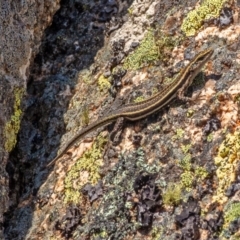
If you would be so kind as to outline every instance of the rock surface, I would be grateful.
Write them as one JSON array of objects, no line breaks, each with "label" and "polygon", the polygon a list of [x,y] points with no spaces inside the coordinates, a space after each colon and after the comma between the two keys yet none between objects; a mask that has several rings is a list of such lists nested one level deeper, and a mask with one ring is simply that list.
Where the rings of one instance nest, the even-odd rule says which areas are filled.
[{"label": "rock surface", "polygon": [[[226,239],[239,236],[240,225],[239,170],[240,134],[239,99],[240,93],[239,80],[240,42],[239,7],[235,1],[215,0],[195,1],[161,0],[144,1],[124,0],[69,0],[61,2],[61,8],[54,17],[51,25],[46,31],[39,51],[29,69],[30,75],[26,94],[21,105],[19,99],[22,95],[21,88],[14,89],[15,97],[12,101],[14,119],[24,110],[16,145],[9,156],[5,155],[9,180],[8,204],[5,208],[4,221],[5,239],[172,239]],[[170,103],[166,109],[138,122],[124,123],[123,132],[114,146],[106,135],[114,126],[97,130],[85,137],[78,146],[73,147],[49,168],[44,167],[56,156],[58,150],[82,128],[89,123],[124,104],[131,102],[139,102],[151,96],[168,84],[196,53],[208,47],[214,48],[214,54],[194,82],[186,94],[195,96],[200,92],[196,100],[188,103],[177,100]],[[7,147],[12,147],[12,142],[7,140]],[[27,67],[20,66],[21,74]],[[7,125],[11,130],[12,123]]]},{"label": "rock surface", "polygon": [[21,109],[20,104],[23,96],[26,91],[27,82],[29,75],[30,66],[39,49],[44,31],[45,28],[50,25],[54,14],[59,9],[59,0],[54,1],[50,0],[38,1],[33,1],[29,0],[23,1],[2,0],[0,3],[0,74],[0,133],[1,136],[0,141],[0,176],[1,180],[0,189],[0,223],[1,227],[0,232],[0,239],[4,239],[3,234],[3,214],[8,210],[10,205],[9,200],[9,183],[8,174],[6,171],[6,166],[8,161],[9,153],[14,147],[16,143],[17,134],[20,126],[21,116]]}]

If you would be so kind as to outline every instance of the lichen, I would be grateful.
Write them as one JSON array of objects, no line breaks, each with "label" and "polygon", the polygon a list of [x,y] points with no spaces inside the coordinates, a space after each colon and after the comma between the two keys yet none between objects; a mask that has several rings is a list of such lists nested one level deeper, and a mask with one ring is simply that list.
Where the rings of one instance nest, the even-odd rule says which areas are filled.
[{"label": "lichen", "polygon": [[134,98],[134,103],[136,103],[144,101],[145,97],[144,99],[144,96],[141,96],[137,97],[135,100]]},{"label": "lichen", "polygon": [[158,93],[159,92],[157,87],[153,87],[152,91],[152,95],[154,95]]},{"label": "lichen", "polygon": [[212,142],[213,138],[213,133],[210,133],[207,137],[207,142]]},{"label": "lichen", "polygon": [[189,192],[192,190],[192,186],[194,181],[194,177],[192,172],[190,171],[184,171],[181,175],[181,182],[183,189],[184,189]]},{"label": "lichen", "polygon": [[151,28],[146,34],[144,38],[139,46],[133,53],[129,54],[127,58],[125,59],[123,67],[127,69],[131,69],[135,70],[140,68],[145,64],[149,65],[158,59],[159,59],[158,48],[155,42],[154,36],[154,32]]},{"label": "lichen", "polygon": [[151,234],[151,238],[152,236],[151,240],[156,240],[161,239],[161,238],[163,234],[164,230],[162,226],[154,226],[152,229]]},{"label": "lichen", "polygon": [[165,61],[168,57],[169,52],[173,51],[172,50],[180,41],[177,36],[176,38],[166,35],[166,34],[158,29],[154,30],[153,29],[149,29],[140,44],[133,53],[129,54],[127,58],[125,59],[123,67],[126,69],[129,69],[136,70],[144,66],[152,64],[156,61],[159,60]]},{"label": "lichen", "polygon": [[184,130],[180,128],[178,128],[177,130],[176,128],[176,133],[172,138],[173,141],[177,139],[181,139],[182,138],[184,134]]},{"label": "lichen", "polygon": [[180,184],[182,187],[182,189],[184,189],[189,192],[191,191],[193,186],[194,182],[199,182],[205,179],[208,175],[208,173],[205,168],[197,165],[195,167],[191,162],[192,157],[189,151],[191,147],[191,144],[187,144],[189,145],[182,145],[181,148],[185,156],[184,157],[179,163],[180,167],[182,168],[183,172],[180,177],[181,179]]},{"label": "lichen", "polygon": [[176,45],[178,45],[181,40],[179,37],[168,36],[158,28],[156,29],[149,29],[145,35],[139,46],[137,47],[135,51],[128,55],[125,60],[123,66],[126,69],[136,70],[142,67],[147,65],[148,66],[159,60],[166,61],[169,57],[172,50]]},{"label": "lichen", "polygon": [[184,154],[185,154],[189,151],[192,146],[191,144],[186,144],[188,145],[182,145],[181,148]]},{"label": "lichen", "polygon": [[207,171],[204,167],[199,166],[195,168],[195,175],[197,178],[198,179],[202,180],[206,178],[207,177],[209,173]]},{"label": "lichen", "polygon": [[240,202],[236,202],[238,203],[231,203],[227,208],[225,212],[224,210],[224,227],[222,228],[227,228],[231,222],[237,219],[238,218],[240,218]]},{"label": "lichen", "polygon": [[224,208],[223,214],[224,222],[222,229],[220,233],[220,239],[226,240],[227,239],[235,240],[240,239],[240,235],[239,231],[234,232],[233,229],[230,228],[232,222],[234,227],[239,221],[240,217],[240,202],[229,202]]},{"label": "lichen", "polygon": [[[158,51],[159,59],[165,62],[165,61],[169,60],[168,59],[171,55],[173,48],[179,45],[183,39],[181,36],[176,36],[174,37],[170,35],[168,35],[163,31],[162,31],[160,27],[156,29],[155,36],[155,42],[158,49]],[[170,80],[171,82],[171,77]],[[166,79],[168,79],[167,77]]]},{"label": "lichen", "polygon": [[81,118],[82,125],[84,126],[88,125],[90,120],[89,117],[89,109],[85,106],[84,106],[82,111]]},{"label": "lichen", "polygon": [[83,69],[83,70],[79,72],[78,77],[78,82],[81,82],[82,81],[86,84],[91,84],[93,78],[92,75],[91,71],[88,69]]},{"label": "lichen", "polygon": [[166,190],[163,194],[162,196],[163,198],[163,203],[166,205],[177,205],[180,201],[182,197],[181,198],[182,190],[182,185],[180,184],[169,183]]},{"label": "lichen", "polygon": [[131,7],[130,6],[127,10],[129,15],[132,15],[133,13],[133,8]]},{"label": "lichen", "polygon": [[22,97],[24,93],[24,89],[22,88],[15,88],[14,91],[14,98],[13,114],[10,119],[6,124],[4,128],[4,132],[5,142],[4,147],[7,152],[9,152],[15,147],[17,140],[17,135],[20,128],[21,119],[22,115],[21,104]]},{"label": "lichen", "polygon": [[140,173],[150,174],[150,172],[154,174],[158,173],[160,171],[159,167],[159,163],[157,160],[149,164],[146,160],[145,152],[141,147],[136,150],[123,152],[119,155],[119,159],[109,170],[102,180],[104,187],[104,194],[98,202],[92,206],[91,210],[83,217],[82,221],[87,223],[83,226],[79,226],[75,232],[76,239],[82,239],[87,236],[90,239],[128,239],[137,228],[140,224],[136,221],[135,210],[134,211],[136,205],[130,198],[126,198],[126,193],[130,195],[134,193],[134,184]]},{"label": "lichen", "polygon": [[213,197],[213,201],[216,201],[220,203],[224,203],[227,201],[227,197],[225,196],[225,192],[230,185],[235,181],[236,177],[236,172],[237,166],[239,162],[238,161],[240,158],[240,131],[238,128],[233,134],[229,133],[230,134],[227,134],[226,138],[222,143],[219,148],[218,153],[214,160],[215,164],[217,168],[216,174],[218,179],[218,184],[215,195]]},{"label": "lichen", "polygon": [[98,84],[100,91],[108,90],[111,86],[111,84],[108,79],[109,78],[106,78],[102,75],[101,75],[98,80]]},{"label": "lichen", "polygon": [[205,0],[199,7],[192,11],[188,13],[187,17],[183,20],[183,22],[181,26],[181,30],[187,35],[185,36],[190,36],[195,35],[196,31],[200,29],[202,25],[205,20],[218,17],[223,5],[226,1],[227,0]]},{"label": "lichen", "polygon": [[[99,136],[93,145],[91,149],[85,152],[84,154],[76,163],[67,174],[64,182],[65,190],[64,203],[79,203],[82,197],[80,189],[87,183],[96,184],[100,178],[99,169],[102,165],[103,160],[102,159],[102,154],[103,148],[107,141],[106,138]],[[85,176],[84,178],[83,180],[83,176]]]},{"label": "lichen", "polygon": [[[182,168],[183,169],[188,171],[191,170],[191,154],[187,152],[186,151],[184,148],[185,152],[182,150],[185,155],[183,159],[180,161],[180,165]],[[188,150],[189,152],[189,149]]]},{"label": "lichen", "polygon": [[190,118],[193,116],[194,112],[194,110],[190,109],[188,109],[187,113],[187,117]]}]

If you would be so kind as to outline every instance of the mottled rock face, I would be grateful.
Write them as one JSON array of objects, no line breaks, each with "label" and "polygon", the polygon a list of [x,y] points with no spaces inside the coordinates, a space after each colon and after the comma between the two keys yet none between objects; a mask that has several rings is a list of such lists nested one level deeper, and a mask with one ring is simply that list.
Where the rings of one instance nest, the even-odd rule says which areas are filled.
[{"label": "mottled rock face", "polygon": [[[29,73],[28,70],[31,63],[35,55],[37,54],[40,42],[44,30],[51,22],[53,15],[59,7],[59,0],[54,1],[50,0],[42,1],[36,1],[26,0],[22,1],[2,0],[0,3],[0,94],[0,148],[0,175],[1,181],[0,190],[1,194],[0,201],[0,221],[2,226],[3,214],[8,209],[8,175],[5,170],[8,157],[8,152],[10,152],[15,145],[17,133],[19,129],[21,117],[21,99],[24,94]],[[0,229],[0,238],[3,239],[2,234]]]},{"label": "mottled rock face", "polygon": [[[229,238],[231,234],[238,234],[240,227],[240,186],[240,130],[240,96],[239,65],[240,51],[239,36],[240,32],[239,11],[235,1],[223,6],[224,0],[181,0],[62,0],[60,10],[52,17],[58,4],[39,0],[26,3],[22,0],[8,0],[4,6],[1,0],[0,6],[10,10],[0,14],[0,44],[1,48],[0,95],[0,156],[2,161],[0,165],[0,217],[3,212],[5,217],[0,220],[0,227],[4,226],[4,236],[0,235],[0,240],[63,239],[203,239]],[[122,130],[114,135],[114,125],[104,129],[96,129],[77,143],[51,166],[47,165],[70,139],[76,139],[77,133],[100,117],[110,115],[124,104],[132,103],[136,104],[152,96],[170,84],[196,53],[209,47],[214,49],[214,54],[200,74],[196,77],[185,95],[196,100],[187,103],[177,100],[168,103],[166,109],[138,122],[125,122]],[[214,9],[221,16],[217,19],[207,19],[208,14]],[[116,145],[110,143],[113,135],[119,137]],[[42,34],[51,21],[51,26]]]}]

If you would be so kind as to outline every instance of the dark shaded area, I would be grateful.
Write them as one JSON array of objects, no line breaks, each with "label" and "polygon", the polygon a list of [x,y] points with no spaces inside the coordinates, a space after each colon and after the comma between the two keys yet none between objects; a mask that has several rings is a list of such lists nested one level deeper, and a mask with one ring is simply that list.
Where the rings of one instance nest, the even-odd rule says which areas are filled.
[{"label": "dark shaded area", "polygon": [[103,189],[102,182],[97,182],[99,183],[94,186],[93,186],[90,184],[89,183],[84,186],[82,190],[83,194],[87,195],[91,204],[93,202],[96,200],[101,196],[103,195]]},{"label": "dark shaded area", "polygon": [[[119,161],[115,165],[115,166],[108,170],[104,179],[104,191],[103,189],[104,196],[100,199],[101,203],[97,202],[96,204],[92,203],[92,207],[85,217],[90,220],[83,226],[79,226],[76,230],[76,235],[83,239],[92,239],[94,234],[96,236],[101,236],[101,233],[105,233],[113,239],[126,239],[128,236],[136,233],[136,228],[137,212],[138,206],[145,211],[140,213],[139,214],[141,223],[138,226],[139,230],[151,230],[151,220],[154,212],[158,212],[161,201],[160,191],[155,183],[157,174],[138,172],[138,166],[145,160],[144,151],[140,148],[135,151],[130,151],[119,157]],[[94,189],[99,192],[99,183],[95,186],[88,186],[87,189]],[[146,227],[140,229],[143,222],[143,220]],[[137,202],[133,201],[135,197],[139,200]],[[88,197],[90,193],[88,190]]]},{"label": "dark shaded area", "polygon": [[79,208],[76,206],[69,206],[67,210],[66,214],[61,220],[57,220],[55,227],[56,230],[60,230],[61,231],[61,235],[67,239],[68,239],[73,236],[72,235],[73,232],[80,223],[81,225],[81,214]]},{"label": "dark shaded area", "polygon": [[[65,125],[63,121],[63,115],[66,111],[74,89],[77,79],[77,73],[84,68],[88,68],[93,62],[97,52],[104,44],[104,38],[116,29],[120,27],[123,21],[122,19],[132,1],[111,1],[103,0],[99,1],[71,0],[62,0],[60,9],[54,17],[52,25],[45,32],[45,37],[39,53],[36,57],[31,70],[28,86],[28,94],[24,102],[24,107],[25,113],[23,117],[16,147],[12,152],[6,169],[9,175],[9,182],[10,192],[9,196],[11,201],[9,210],[5,215],[5,219],[4,226],[6,239],[23,239],[28,231],[32,224],[32,213],[35,209],[36,196],[39,188],[44,182],[49,172],[38,170],[55,156],[57,152],[61,137],[65,131]],[[69,218],[77,218],[79,215],[74,208],[69,216],[68,212],[65,219],[68,223],[64,226],[58,225],[65,236],[70,236],[72,230],[81,219],[74,221]],[[99,66],[96,65],[92,70],[93,74]],[[123,6],[119,13],[119,2]],[[20,219],[24,226],[18,223]],[[46,199],[50,193],[46,193]]]},{"label": "dark shaded area", "polygon": [[228,7],[224,7],[221,11],[220,13],[219,22],[219,26],[220,28],[224,28],[228,26],[233,23],[233,11],[232,9]]},{"label": "dark shaded area", "polygon": [[191,197],[190,197],[187,202],[188,203],[184,204],[183,209],[180,215],[176,215],[175,219],[178,227],[181,228],[181,238],[178,239],[191,240],[195,240],[199,239],[200,235],[199,229],[200,223],[200,217],[201,209],[196,200]]},{"label": "dark shaded area", "polygon": [[137,177],[135,181],[133,186],[135,191],[138,195],[139,197],[139,201],[137,205],[137,221],[141,224],[142,230],[145,229],[150,229],[152,225],[153,218],[153,214],[160,211],[160,208],[162,204],[161,192],[155,182],[156,180],[157,174],[152,174],[140,173]]},{"label": "dark shaded area", "polygon": [[213,237],[217,237],[217,231],[218,231],[222,228],[223,222],[224,224],[223,213],[220,211],[216,211],[216,210],[211,212],[211,218],[210,216],[207,220],[206,218],[201,221],[201,228],[209,231]]},{"label": "dark shaded area", "polygon": [[206,135],[210,134],[212,131],[216,131],[221,128],[221,124],[220,120],[215,117],[216,118],[210,118],[212,119],[208,120],[203,130],[203,133]]}]

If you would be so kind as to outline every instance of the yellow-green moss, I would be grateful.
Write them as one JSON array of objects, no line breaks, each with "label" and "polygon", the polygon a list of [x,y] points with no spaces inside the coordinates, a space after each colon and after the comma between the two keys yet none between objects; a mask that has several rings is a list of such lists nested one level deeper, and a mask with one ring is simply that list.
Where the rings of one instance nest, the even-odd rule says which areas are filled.
[{"label": "yellow-green moss", "polygon": [[93,238],[96,239],[107,239],[108,233],[106,231],[102,230],[98,233],[97,234],[93,234]]},{"label": "yellow-green moss", "polygon": [[111,84],[108,79],[109,78],[106,78],[102,75],[101,75],[98,80],[98,84],[100,91],[108,90],[111,86]]},{"label": "yellow-green moss", "polygon": [[192,146],[191,144],[186,144],[188,145],[183,145],[182,144],[181,149],[185,155],[188,151],[189,151]]},{"label": "yellow-green moss", "polygon": [[151,235],[151,240],[157,240],[161,239],[162,235],[163,235],[164,229],[162,226],[154,226],[153,228],[152,226]]},{"label": "yellow-green moss", "polygon": [[160,60],[159,59],[164,61],[169,57],[172,50],[181,40],[177,37],[169,36],[160,30],[156,29],[157,30],[149,29],[145,35],[143,39],[140,44],[133,53],[129,54],[125,60],[123,66],[125,69],[129,69],[136,70],[146,65],[148,65],[153,64],[156,60]]},{"label": "yellow-green moss", "polygon": [[210,133],[207,137],[207,142],[212,142],[213,138],[213,133]]},{"label": "yellow-green moss", "polygon": [[158,93],[159,92],[157,88],[158,87],[154,87],[152,90],[152,95],[154,95]]},{"label": "yellow-green moss", "polygon": [[158,48],[156,45],[154,37],[154,33],[153,30],[149,30],[146,34],[144,38],[139,46],[134,52],[129,54],[127,58],[125,59],[123,67],[127,69],[131,69],[135,70],[140,68],[145,64],[149,65],[158,59],[159,59]]},{"label": "yellow-green moss", "polygon": [[133,8],[131,7],[127,9],[127,10],[130,16],[131,15],[133,14]]},{"label": "yellow-green moss", "polygon": [[84,126],[88,125],[90,120],[89,117],[89,109],[85,106],[84,105],[83,110],[81,116],[82,125]]},{"label": "yellow-green moss", "polygon": [[166,205],[177,205],[180,201],[181,200],[182,186],[179,182],[179,184],[169,183],[165,192],[164,192],[162,196],[163,198],[163,203]]},{"label": "yellow-green moss", "polygon": [[182,168],[182,169],[190,171],[188,170],[191,170],[191,154],[186,152],[183,153],[186,154],[182,160],[180,161],[180,165]]},{"label": "yellow-green moss", "polygon": [[190,171],[184,171],[181,175],[181,182],[182,186],[186,191],[190,192],[192,189],[193,183],[195,178],[194,177],[193,173]]},{"label": "yellow-green moss", "polygon": [[91,84],[92,80],[93,82],[93,77],[91,71],[88,69],[85,69],[81,70],[78,74],[78,82],[82,82],[82,81],[86,84]]},{"label": "yellow-green moss", "polygon": [[144,99],[144,96],[141,96],[137,97],[135,100],[134,98],[134,103],[136,103],[144,101],[145,97]]},{"label": "yellow-green moss", "polygon": [[226,210],[225,212],[224,210],[224,225],[223,227],[224,229],[228,227],[230,223],[238,218],[240,218],[240,202],[236,202],[238,203],[234,203],[230,204]]},{"label": "yellow-green moss", "polygon": [[180,177],[181,179],[180,184],[182,187],[182,189],[184,189],[187,191],[191,191],[194,181],[198,182],[204,179],[208,176],[208,173],[204,167],[198,166],[194,166],[193,168],[191,161],[192,156],[191,155],[189,152],[190,148],[191,148],[191,144],[187,145],[184,145],[180,147],[185,155],[183,159],[179,162],[181,169],[182,167],[183,172]]},{"label": "yellow-green moss", "polygon": [[187,111],[187,117],[190,118],[193,116],[194,112],[194,110],[190,109]]},{"label": "yellow-green moss", "polygon": [[221,9],[222,9],[223,5],[226,1],[227,0],[204,0],[201,5],[194,10],[188,13],[187,17],[184,19],[182,24],[181,29],[186,35],[186,36],[190,36],[195,35],[195,34],[201,27],[204,21],[205,20],[218,17]]},{"label": "yellow-green moss", "polygon": [[176,133],[172,138],[173,141],[177,139],[181,139],[182,138],[184,134],[184,130],[180,128],[178,128],[177,130],[176,128]]},{"label": "yellow-green moss", "polygon": [[20,108],[22,98],[24,91],[24,89],[22,88],[15,88],[14,91],[14,98],[13,114],[10,119],[6,124],[4,128],[4,132],[5,142],[4,146],[6,151],[9,152],[15,147],[17,140],[17,135],[20,128],[21,119],[22,113],[21,106]]},{"label": "yellow-green moss", "polygon": [[229,231],[230,224],[234,221],[238,221],[238,220],[240,217],[240,202],[229,202],[225,207],[223,211],[224,215],[223,214],[224,222],[221,233],[220,234],[220,239],[226,240],[227,239],[235,240],[240,239],[240,235],[239,231],[234,234],[233,235],[232,231]]},{"label": "yellow-green moss", "polygon": [[240,101],[240,94],[237,94],[234,98],[234,102],[237,102],[239,105]]},{"label": "yellow-green moss", "polygon": [[91,149],[85,152],[84,154],[76,163],[67,174],[64,182],[65,190],[64,203],[79,203],[81,200],[81,188],[87,183],[95,184],[99,181],[100,177],[99,173],[99,169],[102,165],[102,153],[104,146],[107,142],[106,138],[99,136],[93,145]]},{"label": "yellow-green moss", "polygon": [[198,167],[195,168],[195,174],[196,178],[201,180],[205,179],[208,175],[209,174],[205,168],[203,167],[198,166]]},{"label": "yellow-green moss", "polygon": [[155,42],[158,49],[159,58],[164,62],[168,60],[169,56],[172,56],[172,52],[173,48],[179,45],[183,39],[181,36],[176,36],[174,37],[170,35],[166,35],[161,29],[162,28],[158,28],[155,33]]},{"label": "yellow-green moss", "polygon": [[235,171],[236,171],[238,163],[238,161],[240,158],[240,130],[238,129],[232,134],[228,134],[222,144],[220,145],[217,156],[215,157],[214,161],[217,168],[216,174],[218,178],[218,185],[216,191],[215,196],[213,196],[213,201],[217,201],[218,202],[223,203],[227,201],[227,197],[225,196],[225,192],[228,187],[235,181],[236,175]]}]

